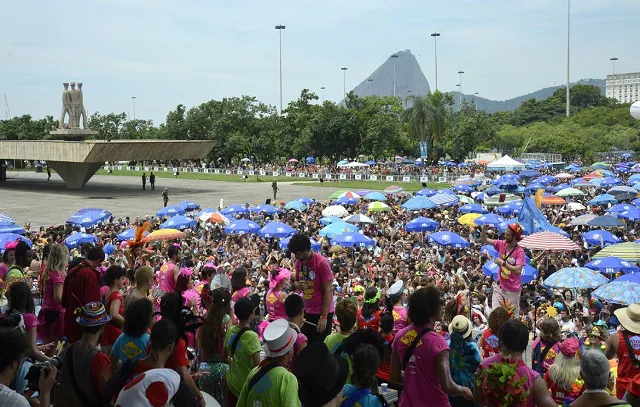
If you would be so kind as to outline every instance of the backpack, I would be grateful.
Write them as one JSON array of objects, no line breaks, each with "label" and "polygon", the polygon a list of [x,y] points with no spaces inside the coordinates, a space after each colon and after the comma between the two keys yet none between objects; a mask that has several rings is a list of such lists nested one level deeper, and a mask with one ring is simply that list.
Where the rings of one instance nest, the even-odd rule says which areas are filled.
[{"label": "backpack", "polygon": [[10,310],[7,314],[0,319],[0,327],[4,328],[13,329],[18,329],[25,333],[26,333],[26,329],[23,315],[19,312],[15,310]]},{"label": "backpack", "polygon": [[534,348],[533,352],[532,365],[532,369],[538,373],[542,375],[546,373],[543,369],[543,363],[548,353],[553,347],[555,344],[548,345],[543,349],[541,349],[542,344],[540,340]]}]

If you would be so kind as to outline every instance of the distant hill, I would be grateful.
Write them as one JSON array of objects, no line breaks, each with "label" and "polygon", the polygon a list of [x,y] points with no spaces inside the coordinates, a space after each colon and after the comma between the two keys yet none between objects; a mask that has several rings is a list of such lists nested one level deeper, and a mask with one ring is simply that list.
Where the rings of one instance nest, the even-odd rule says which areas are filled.
[{"label": "distant hill", "polygon": [[[565,87],[563,84],[559,86],[548,87],[528,94],[503,101],[498,101],[477,97],[478,109],[487,111],[489,113],[493,113],[499,111],[513,111],[525,101],[534,98],[538,100],[547,98],[553,95],[556,90]],[[603,96],[605,95],[605,79],[584,79],[570,85],[574,86],[576,84],[593,85],[599,87]],[[473,103],[475,95],[470,95],[462,94],[462,98],[469,103]],[[451,92],[455,100],[454,109],[457,109],[458,103],[458,92]]]},{"label": "distant hill", "polygon": [[[388,59],[352,90],[356,95],[363,97],[371,95],[384,96],[394,96],[394,64],[395,66],[395,95],[404,100],[410,95],[426,95],[430,90],[429,84],[414,55],[408,49],[394,53]],[[563,85],[544,88],[528,94],[501,101],[497,101],[479,97],[477,100],[479,109],[492,113],[499,111],[513,111],[525,101],[534,98],[538,100],[548,98],[558,89],[564,87]],[[572,84],[582,84],[598,86],[601,90],[601,94],[605,96],[605,79],[584,79]],[[461,94],[464,100],[471,104],[475,97],[474,95]],[[455,103],[453,108],[457,110],[458,100],[458,91],[452,91]],[[392,57],[397,54],[397,58]]]}]

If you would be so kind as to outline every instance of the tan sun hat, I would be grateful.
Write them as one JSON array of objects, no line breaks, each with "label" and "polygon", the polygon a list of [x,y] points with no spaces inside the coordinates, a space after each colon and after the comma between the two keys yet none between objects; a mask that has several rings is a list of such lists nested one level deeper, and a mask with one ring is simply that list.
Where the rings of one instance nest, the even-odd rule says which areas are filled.
[{"label": "tan sun hat", "polygon": [[461,334],[463,338],[467,338],[472,332],[472,325],[469,319],[461,315],[456,315],[452,320],[448,328],[450,333],[457,332],[455,333]]},{"label": "tan sun hat", "polygon": [[640,304],[630,304],[628,307],[619,309],[614,312],[615,315],[618,319],[623,328],[633,333],[640,334]]}]

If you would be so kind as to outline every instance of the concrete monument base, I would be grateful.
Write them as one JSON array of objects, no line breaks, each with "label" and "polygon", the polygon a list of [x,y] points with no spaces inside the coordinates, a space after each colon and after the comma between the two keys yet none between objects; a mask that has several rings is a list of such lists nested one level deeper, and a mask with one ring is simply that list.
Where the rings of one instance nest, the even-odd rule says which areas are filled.
[{"label": "concrete monument base", "polygon": [[86,129],[76,129],[60,129],[49,132],[54,140],[75,141],[84,141],[87,136],[92,136],[97,135],[100,133],[97,131]]},{"label": "concrete monument base", "polygon": [[67,189],[81,189],[89,180],[101,167],[104,163],[81,163],[73,162],[51,161],[46,162],[56,171],[65,182]]}]

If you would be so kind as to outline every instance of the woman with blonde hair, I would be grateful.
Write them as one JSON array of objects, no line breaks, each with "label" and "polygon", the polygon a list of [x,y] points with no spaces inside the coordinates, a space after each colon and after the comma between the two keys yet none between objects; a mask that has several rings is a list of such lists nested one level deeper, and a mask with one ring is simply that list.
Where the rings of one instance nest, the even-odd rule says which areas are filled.
[{"label": "woman with blonde hair", "polygon": [[41,293],[43,300],[42,306],[38,316],[39,323],[37,331],[39,337],[43,343],[57,342],[63,336],[64,322],[63,314],[66,310],[61,304],[64,282],[69,259],[69,251],[66,246],[60,244],[56,244],[51,246],[46,262],[46,269],[42,276]]},{"label": "woman with blonde hair", "polygon": [[581,376],[580,369],[580,355],[579,357],[580,343],[576,338],[569,338],[560,343],[559,349],[560,351],[549,369],[544,376],[545,381],[555,402],[559,405],[568,405],[576,399],[582,394],[584,382]]}]

